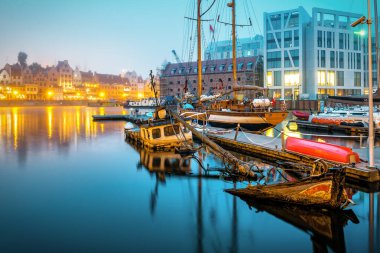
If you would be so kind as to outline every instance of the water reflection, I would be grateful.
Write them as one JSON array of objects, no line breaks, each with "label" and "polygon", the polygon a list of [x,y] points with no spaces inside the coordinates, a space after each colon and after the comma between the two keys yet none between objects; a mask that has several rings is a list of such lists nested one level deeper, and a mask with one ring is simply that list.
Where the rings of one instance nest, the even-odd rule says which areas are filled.
[{"label": "water reflection", "polygon": [[0,153],[8,153],[12,150],[16,151],[19,163],[25,165],[29,152],[47,152],[56,149],[66,152],[78,143],[78,139],[85,139],[90,140],[96,138],[99,134],[104,135],[106,130],[110,130],[116,126],[105,123],[92,122],[92,115],[101,113],[126,113],[122,108],[101,108],[79,107],[22,107],[0,108]]},{"label": "water reflection", "polygon": [[245,200],[249,206],[255,208],[259,212],[264,211],[292,225],[310,235],[310,237],[313,247],[313,252],[328,252],[327,247],[329,247],[335,252],[346,252],[344,233],[343,227],[347,225],[349,221],[355,224],[359,224],[359,220],[352,210],[336,211],[332,211],[306,208],[308,209],[292,206],[275,205],[267,202]]}]

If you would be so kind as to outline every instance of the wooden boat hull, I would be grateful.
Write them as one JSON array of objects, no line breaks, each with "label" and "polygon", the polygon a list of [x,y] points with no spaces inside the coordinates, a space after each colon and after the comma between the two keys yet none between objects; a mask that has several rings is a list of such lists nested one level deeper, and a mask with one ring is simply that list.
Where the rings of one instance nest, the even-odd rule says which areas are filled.
[{"label": "wooden boat hull", "polygon": [[299,120],[303,120],[307,121],[309,119],[310,113],[306,112],[298,111],[292,111],[292,114],[298,118]]},{"label": "wooden boat hull", "polygon": [[246,198],[277,202],[285,204],[292,204],[306,206],[312,206],[325,208],[338,209],[347,202],[348,198],[344,188],[345,175],[343,171],[336,171],[331,175],[324,175],[306,178],[297,182],[292,182],[266,186],[249,186],[243,189],[230,189],[225,191],[244,199],[248,199]]},{"label": "wooden boat hull", "polygon": [[229,128],[235,128],[239,123],[241,127],[251,131],[255,131],[260,132],[267,130],[274,127],[278,124],[282,122],[287,116],[288,112],[245,112],[223,111],[207,111],[208,119],[208,123],[212,126],[216,127]]}]

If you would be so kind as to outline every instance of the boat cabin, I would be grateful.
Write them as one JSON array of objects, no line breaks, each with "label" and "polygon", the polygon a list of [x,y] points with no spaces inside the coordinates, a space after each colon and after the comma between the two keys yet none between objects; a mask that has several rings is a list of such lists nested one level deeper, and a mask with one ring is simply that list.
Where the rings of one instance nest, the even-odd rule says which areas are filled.
[{"label": "boat cabin", "polygon": [[175,123],[173,124],[169,121],[162,122],[158,122],[158,123],[142,125],[140,128],[140,137],[143,143],[150,148],[173,148],[181,145],[182,142],[188,141],[192,142],[192,134],[190,130],[186,128],[180,123]]}]

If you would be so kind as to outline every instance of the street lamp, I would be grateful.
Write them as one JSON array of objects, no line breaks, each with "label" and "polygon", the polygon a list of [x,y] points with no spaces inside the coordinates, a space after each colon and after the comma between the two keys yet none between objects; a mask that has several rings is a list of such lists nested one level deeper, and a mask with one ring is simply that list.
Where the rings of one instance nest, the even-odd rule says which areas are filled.
[{"label": "street lamp", "polygon": [[368,86],[369,92],[368,96],[369,104],[369,128],[368,132],[369,152],[369,168],[374,168],[374,137],[373,114],[373,95],[372,72],[372,46],[371,27],[372,21],[371,17],[370,0],[368,0],[368,19],[364,16],[360,17],[358,20],[354,21],[351,25],[351,27],[355,27],[360,24],[367,24],[368,26],[368,69],[369,75]]}]

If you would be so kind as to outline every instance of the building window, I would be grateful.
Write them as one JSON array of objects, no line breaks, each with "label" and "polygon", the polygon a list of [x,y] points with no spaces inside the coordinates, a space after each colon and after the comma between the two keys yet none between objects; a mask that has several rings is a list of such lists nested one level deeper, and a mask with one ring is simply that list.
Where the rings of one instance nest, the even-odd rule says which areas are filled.
[{"label": "building window", "polygon": [[322,26],[322,13],[318,12],[317,15],[317,26]]},{"label": "building window", "polygon": [[354,86],[357,87],[361,87],[361,72],[355,72],[354,75]]},{"label": "building window", "polygon": [[180,84],[180,81],[177,81],[177,84]]},{"label": "building window", "polygon": [[171,72],[172,76],[173,75],[176,73],[176,69],[172,69]]},{"label": "building window", "polygon": [[271,23],[273,28],[273,30],[277,30],[281,29],[281,14],[276,14],[278,15],[271,15],[270,18]]},{"label": "building window", "polygon": [[327,86],[335,86],[335,72],[333,71],[328,71],[327,74]]},{"label": "building window", "polygon": [[276,51],[274,52],[268,52],[267,55],[267,65],[268,69],[273,68],[280,68],[281,66],[281,51]]},{"label": "building window", "polygon": [[343,33],[339,33],[339,49],[344,49],[344,34]]},{"label": "building window", "polygon": [[291,50],[289,51],[293,61],[294,67],[299,67],[299,50]]},{"label": "building window", "polygon": [[[360,53],[356,53],[356,69],[361,69],[361,54]],[[375,58],[376,60],[376,57]]]},{"label": "building window", "polygon": [[324,68],[326,67],[325,50],[321,50],[320,53],[321,51],[321,67]]},{"label": "building window", "polygon": [[223,71],[225,67],[225,64],[221,64],[219,67],[219,71]]},{"label": "building window", "polygon": [[267,49],[276,49],[278,48],[277,45],[275,38],[273,33],[267,33]]},{"label": "building window", "polygon": [[318,29],[317,34],[317,45],[318,47],[322,47],[322,40],[323,42],[322,35],[322,31],[319,31]]},{"label": "building window", "polygon": [[285,31],[284,34],[284,47],[287,48],[294,46],[292,44],[292,31]]},{"label": "building window", "polygon": [[238,66],[237,70],[240,71],[242,71],[244,64],[245,63],[239,63]]},{"label": "building window", "polygon": [[197,67],[196,69],[195,67],[193,70],[193,73],[197,73],[198,71]]},{"label": "building window", "polygon": [[327,48],[332,48],[332,32],[328,31],[327,34]]},{"label": "building window", "polygon": [[328,27],[333,28],[335,27],[335,15],[331,14],[324,13],[326,14],[323,15],[323,19],[324,27]]},{"label": "building window", "polygon": [[292,46],[297,47],[299,46],[299,30],[294,30],[294,45]]},{"label": "building window", "polygon": [[228,71],[232,71],[233,69],[233,64],[230,64],[228,67]]},{"label": "building window", "polygon": [[343,52],[339,52],[339,68],[343,69],[344,67],[344,53]]},{"label": "building window", "polygon": [[285,86],[298,86],[299,84],[299,71],[297,70],[286,70],[284,73],[284,80]]},{"label": "building window", "polygon": [[274,71],[274,86],[282,86],[282,76],[281,71]]},{"label": "building window", "polygon": [[252,70],[253,66],[253,63],[252,62],[248,62],[247,65],[247,70]]},{"label": "building window", "polygon": [[324,71],[318,71],[317,74],[317,80],[318,86],[325,86],[326,84],[326,72]]},{"label": "building window", "polygon": [[213,79],[210,79],[210,83],[214,82],[213,81]]},{"label": "building window", "polygon": [[288,25],[289,28],[296,27],[299,25],[299,13],[297,12],[293,12],[293,14],[292,12],[289,20]]},{"label": "building window", "polygon": [[268,71],[267,74],[267,85],[268,87],[273,86],[273,75],[272,71]]},{"label": "building window", "polygon": [[353,40],[354,38],[354,50],[360,50],[360,46],[359,48],[360,42],[360,35],[354,35]]},{"label": "building window", "polygon": [[338,71],[336,72],[337,76],[337,86],[344,86],[344,72],[342,71]]},{"label": "building window", "polygon": [[330,68],[335,68],[335,51],[330,51]]},{"label": "building window", "polygon": [[346,16],[339,16],[338,18],[339,28],[342,29],[347,29],[348,25],[348,17]]},{"label": "building window", "polygon": [[214,65],[212,66],[211,66],[210,70],[211,72],[215,72],[216,66]]}]

